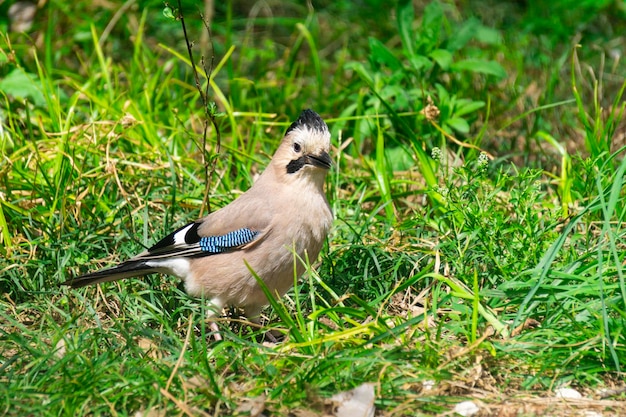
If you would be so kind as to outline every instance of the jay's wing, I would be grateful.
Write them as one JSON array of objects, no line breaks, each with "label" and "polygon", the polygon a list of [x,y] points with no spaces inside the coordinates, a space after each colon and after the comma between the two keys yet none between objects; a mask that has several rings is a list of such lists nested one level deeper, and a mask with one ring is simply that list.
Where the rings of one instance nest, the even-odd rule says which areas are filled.
[{"label": "jay's wing", "polygon": [[64,282],[63,285],[69,285],[74,288],[132,277],[139,277],[158,272],[171,274],[184,279],[188,271],[189,259],[206,256],[219,256],[233,251],[244,250],[263,241],[271,232],[273,219],[276,211],[272,205],[274,199],[267,199],[267,195],[275,193],[275,190],[266,188],[263,192],[250,190],[223,208],[214,212],[203,218],[180,228],[164,238],[146,251],[116,266],[86,274]]},{"label": "jay's wing", "polygon": [[236,250],[244,249],[258,242],[268,230],[258,230],[251,227],[243,227],[220,234],[204,235],[198,231],[208,219],[204,219],[185,225],[163,239],[146,251],[116,266],[100,270],[70,279],[62,284],[77,288],[92,284],[117,280],[132,277],[138,277],[158,272],[176,273],[162,267],[171,260],[176,260],[221,254]]},{"label": "jay's wing", "polygon": [[135,259],[161,259],[169,257],[199,257],[217,254],[244,248],[255,241],[262,233],[254,228],[244,227],[223,234],[203,236],[199,233],[199,229],[203,223],[202,221],[197,221],[184,226],[164,238],[145,252],[137,256]]},{"label": "jay's wing", "polygon": [[267,207],[267,203],[260,208],[258,198],[248,192],[225,207],[210,214],[204,218],[188,224],[180,228],[164,238],[146,251],[132,259],[156,260],[171,257],[199,257],[218,254],[235,250],[245,249],[263,240],[270,232],[274,210]]}]

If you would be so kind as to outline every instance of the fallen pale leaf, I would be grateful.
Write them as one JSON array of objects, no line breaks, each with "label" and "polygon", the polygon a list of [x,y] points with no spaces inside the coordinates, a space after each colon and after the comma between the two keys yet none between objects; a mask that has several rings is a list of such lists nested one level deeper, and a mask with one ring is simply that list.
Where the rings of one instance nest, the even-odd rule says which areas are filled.
[{"label": "fallen pale leaf", "polygon": [[65,341],[62,337],[56,344],[54,354],[56,357],[60,359],[64,357],[66,352],[66,345]]},{"label": "fallen pale leaf", "polygon": [[468,417],[478,413],[479,409],[479,408],[474,402],[470,401],[464,401],[457,404],[456,405],[454,409],[454,412],[461,415],[461,416]]},{"label": "fallen pale leaf", "polygon": [[234,414],[237,415],[243,415],[253,417],[260,417],[265,409],[266,403],[266,399],[265,395],[261,395],[253,398],[244,398],[240,404],[237,407]]},{"label": "fallen pale leaf", "polygon": [[332,396],[331,400],[334,406],[333,409],[333,415],[336,417],[373,417],[375,412],[374,399],[375,401],[375,385],[372,383],[365,383],[349,391],[341,392]]},{"label": "fallen pale leaf", "polygon": [[582,394],[580,394],[577,390],[570,388],[558,388],[555,392],[555,396],[558,398],[574,399],[578,399],[582,398]]}]

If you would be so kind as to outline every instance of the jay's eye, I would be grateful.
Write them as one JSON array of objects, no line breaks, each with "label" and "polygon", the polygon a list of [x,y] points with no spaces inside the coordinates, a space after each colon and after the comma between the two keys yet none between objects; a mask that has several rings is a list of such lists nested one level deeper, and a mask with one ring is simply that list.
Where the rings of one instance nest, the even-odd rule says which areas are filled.
[{"label": "jay's eye", "polygon": [[296,153],[300,153],[301,151],[301,145],[298,143],[294,143],[293,146],[293,148]]}]

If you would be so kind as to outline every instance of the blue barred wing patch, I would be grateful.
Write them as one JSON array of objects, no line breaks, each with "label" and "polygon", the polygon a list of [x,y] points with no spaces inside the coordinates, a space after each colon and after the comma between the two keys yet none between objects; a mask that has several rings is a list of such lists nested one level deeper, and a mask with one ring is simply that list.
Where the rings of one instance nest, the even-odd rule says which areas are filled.
[{"label": "blue barred wing patch", "polygon": [[234,248],[244,245],[252,241],[260,232],[246,228],[242,228],[223,235],[203,237],[198,242],[201,250],[204,252],[213,253],[222,253]]}]

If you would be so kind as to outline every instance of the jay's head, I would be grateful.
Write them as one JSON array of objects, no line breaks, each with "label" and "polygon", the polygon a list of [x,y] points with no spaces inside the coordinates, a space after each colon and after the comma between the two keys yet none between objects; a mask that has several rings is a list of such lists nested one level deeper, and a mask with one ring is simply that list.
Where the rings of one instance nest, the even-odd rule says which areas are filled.
[{"label": "jay's head", "polygon": [[330,143],[330,133],[326,124],[320,116],[314,111],[308,109],[303,111],[299,117],[287,130],[283,140],[273,159],[273,163],[279,164],[278,169],[284,170],[288,177],[298,178],[311,175],[323,179],[326,173],[331,167],[332,161],[329,155]]}]

